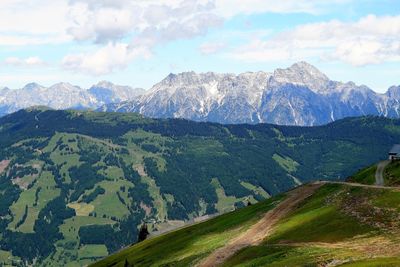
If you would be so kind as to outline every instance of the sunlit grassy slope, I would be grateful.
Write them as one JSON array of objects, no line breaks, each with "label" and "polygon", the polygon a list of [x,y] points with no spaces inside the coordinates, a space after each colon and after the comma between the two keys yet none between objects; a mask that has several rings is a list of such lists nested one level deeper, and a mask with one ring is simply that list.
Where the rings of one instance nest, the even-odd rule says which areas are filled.
[{"label": "sunlit grassy slope", "polygon": [[400,161],[396,161],[391,163],[385,168],[384,175],[385,184],[391,186],[400,186]]},{"label": "sunlit grassy slope", "polygon": [[[388,186],[400,186],[400,161],[395,161],[389,163],[384,170],[383,176],[385,185]],[[349,177],[348,181],[355,182],[365,184],[369,184],[371,185],[375,183],[375,174],[377,167],[377,165],[373,165],[362,169],[353,175]]]},{"label": "sunlit grassy slope", "polygon": [[[333,184],[328,184],[323,186],[288,215],[280,220],[269,237],[266,237],[262,244],[245,248],[226,261],[224,266],[321,266],[321,264],[333,264],[330,266],[398,266],[400,262],[400,252],[397,248],[400,243],[400,227],[399,222],[400,192],[395,190],[374,189]],[[128,263],[132,266],[193,266],[217,248],[224,245],[246,229],[259,218],[261,214],[274,207],[278,199],[272,199],[216,218],[203,223],[181,229],[165,235],[153,238],[126,249],[99,262],[93,266],[123,266]]]},{"label": "sunlit grassy slope", "polygon": [[353,182],[371,185],[375,183],[375,174],[377,167],[378,166],[374,165],[362,169],[350,177],[348,178],[349,182]]},{"label": "sunlit grassy slope", "polygon": [[145,241],[112,256],[97,264],[99,266],[107,266],[111,264],[123,264],[126,258],[130,262],[144,266],[157,265],[166,265],[171,264],[175,266],[184,266],[203,257],[224,244],[256,222],[263,214],[274,207],[285,196],[281,195],[260,203],[232,212],[217,217],[208,221],[165,234]]}]

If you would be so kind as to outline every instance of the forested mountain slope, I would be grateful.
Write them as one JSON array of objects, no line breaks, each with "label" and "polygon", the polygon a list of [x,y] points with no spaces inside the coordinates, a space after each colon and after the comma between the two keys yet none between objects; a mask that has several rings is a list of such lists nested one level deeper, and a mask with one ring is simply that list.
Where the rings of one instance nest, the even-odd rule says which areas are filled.
[{"label": "forested mountain slope", "polygon": [[225,125],[169,119],[165,120],[147,119],[135,114],[103,113],[72,111],[58,111],[38,109],[23,110],[0,119],[0,263],[35,263],[39,265],[52,265],[61,264],[80,265],[90,263],[136,241],[138,226],[146,221],[152,231],[164,231],[182,225],[199,217],[229,211],[288,190],[301,183],[321,179],[344,179],[356,170],[386,157],[387,150],[400,139],[400,121],[376,117],[350,118],[321,127],[289,127],[264,124],[256,125]]}]

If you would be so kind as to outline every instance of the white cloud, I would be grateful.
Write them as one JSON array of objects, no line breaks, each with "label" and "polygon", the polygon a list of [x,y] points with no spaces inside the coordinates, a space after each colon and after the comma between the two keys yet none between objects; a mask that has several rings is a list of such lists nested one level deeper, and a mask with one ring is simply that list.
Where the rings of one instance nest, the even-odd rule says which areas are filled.
[{"label": "white cloud", "polygon": [[110,7],[103,7],[96,10],[93,10],[89,8],[88,4],[77,3],[71,7],[69,14],[69,18],[74,21],[74,25],[70,27],[67,31],[74,39],[79,41],[92,40],[98,43],[105,43],[111,40],[121,39],[134,30],[135,24],[137,22],[129,9],[121,9]]},{"label": "white cloud", "polygon": [[[283,1],[265,0],[118,0],[1,0],[0,19],[0,46],[20,46],[67,43],[74,40],[81,44],[93,43],[97,45],[94,52],[86,53],[72,52],[64,57],[62,64],[66,69],[76,72],[83,72],[98,75],[105,74],[128,65],[131,61],[141,56],[148,57],[157,46],[181,39],[189,39],[207,34],[208,30],[220,26],[228,19],[237,15],[271,12],[280,13],[296,13],[300,12],[317,13],[335,4],[347,2],[353,0],[334,0],[327,4],[325,0],[287,0]],[[201,50],[205,53],[213,53],[222,48],[222,45],[204,44]]]},{"label": "white cloud", "polygon": [[7,66],[8,65],[16,66],[29,67],[43,66],[47,64],[44,61],[38,57],[19,58],[17,57],[9,57],[4,60],[4,62]]},{"label": "white cloud", "polygon": [[[156,29],[160,33],[173,28],[174,23],[183,27],[188,20],[210,18],[215,22],[219,19],[219,23],[206,24],[200,33],[204,33],[209,28],[220,24],[222,20],[240,14],[250,14],[267,12],[284,13],[302,12],[313,13],[337,3],[347,2],[352,0],[332,0],[327,4],[325,0],[287,0],[283,1],[267,0],[143,0],[8,0],[2,0],[0,12],[0,45],[18,45],[56,43],[70,41],[72,36],[77,41],[89,40],[105,44],[109,41],[134,36],[138,39],[143,31],[150,29]],[[194,37],[190,33],[187,38]]]},{"label": "white cloud", "polygon": [[[134,1],[124,0],[113,1],[109,0],[70,0],[69,19],[74,23],[67,31],[77,40],[91,40],[97,42],[106,42],[134,35],[134,39],[140,39],[143,32],[145,39],[150,30],[164,36],[173,35],[177,36],[176,27],[182,27],[184,31],[179,34],[179,38],[189,38],[206,32],[208,28],[219,26],[224,20],[237,15],[249,15],[259,13],[317,13],[338,4],[346,3],[353,0],[333,0],[328,2],[324,0],[287,0],[283,1],[267,0],[163,0],[156,1],[152,0],[138,0]],[[203,28],[194,32],[185,30],[188,23],[197,23],[196,29]],[[162,41],[169,38],[156,38]],[[212,23],[205,21],[210,19]]]},{"label": "white cloud", "polygon": [[65,43],[71,40],[71,38],[67,35],[45,35],[41,36],[37,35],[25,35],[5,34],[0,34],[0,46],[16,47],[15,46],[21,47],[33,45],[59,44]]},{"label": "white cloud", "polygon": [[196,0],[174,1],[170,3],[163,1],[156,2],[152,1],[124,1],[120,0],[116,4],[109,1],[89,1],[74,0],[69,14],[70,19],[74,21],[74,25],[67,30],[77,41],[90,40],[98,43],[111,41],[120,39],[124,37],[132,37],[135,43],[147,43],[150,37],[155,43],[169,41],[184,38],[189,38],[206,33],[208,28],[218,26],[222,23],[222,19],[213,13],[215,8],[213,4],[209,3],[201,3],[202,1]]},{"label": "white cloud", "polygon": [[258,39],[253,41],[230,52],[228,56],[241,60],[253,62],[289,60],[299,60],[316,59],[332,61],[333,60],[339,60],[356,66],[360,66],[370,64],[376,64],[388,61],[400,61],[400,16],[394,16],[378,17],[373,15],[369,15],[360,19],[359,21],[347,23],[335,20],[322,23],[305,24],[288,31],[280,33],[266,40]]},{"label": "white cloud", "polygon": [[[97,2],[84,2],[77,0],[73,1],[73,9],[69,15],[74,18],[75,24],[68,32],[78,41],[92,41],[96,43],[106,43],[107,45],[92,53],[65,56],[62,64],[66,69],[74,71],[83,71],[90,74],[102,75],[127,66],[129,62],[140,56],[149,57],[156,46],[180,39],[187,39],[206,34],[209,28],[217,27],[223,23],[222,19],[211,12],[214,8],[212,4],[194,0],[181,1],[168,5],[162,1],[158,3],[150,1],[146,2],[134,1],[120,1],[116,4],[106,1],[101,4]],[[131,43],[122,45],[119,40],[125,37],[131,37]]]},{"label": "white cloud", "polygon": [[245,15],[267,13],[300,13],[317,14],[328,10],[336,5],[344,4],[352,1],[350,0],[332,0],[328,1],[324,0],[287,0],[283,1],[269,0],[216,0],[216,10],[217,14],[227,18],[232,17],[238,15]]},{"label": "white cloud", "polygon": [[[91,41],[98,43],[120,42],[123,38],[131,38],[130,46],[131,51],[140,50],[145,50],[150,54],[154,47],[179,39],[188,39],[206,34],[209,29],[221,26],[226,19],[241,14],[249,14],[270,12],[279,13],[296,13],[300,12],[311,13],[317,13],[328,6],[325,0],[289,0],[285,1],[265,0],[161,0],[138,0],[134,1],[124,0],[113,1],[109,0],[70,0],[71,8],[68,17],[75,23],[68,30],[75,40],[82,41]],[[102,60],[100,66],[88,62],[98,61],[101,55],[105,56],[104,52],[95,54],[88,54],[70,55],[64,59],[64,66],[71,70],[84,70],[89,73],[104,74],[117,68],[121,68],[129,63],[127,59],[114,62],[112,57]],[[221,42],[203,44],[199,50],[204,54],[216,53],[226,46]],[[335,0],[329,5],[351,1],[352,0]],[[89,67],[93,68],[93,71],[89,71]],[[132,59],[137,57],[127,57]]]},{"label": "white cloud", "polygon": [[204,55],[214,54],[221,51],[222,49],[226,48],[226,43],[222,42],[207,42],[202,44],[201,44],[199,48],[200,52]]},{"label": "white cloud", "polygon": [[0,17],[0,45],[21,45],[40,44],[53,43],[56,41],[67,41],[71,39],[66,33],[65,31],[69,26],[71,22],[67,20],[66,16],[69,10],[69,6],[66,0],[53,1],[47,0],[29,0],[25,1],[21,0],[1,0]]},{"label": "white cloud", "polygon": [[73,72],[80,72],[92,75],[102,75],[110,73],[116,70],[124,68],[133,60],[140,57],[145,58],[150,57],[150,52],[144,47],[139,47],[131,48],[128,44],[122,43],[108,43],[107,45],[93,52],[74,54],[65,56],[62,62],[62,67]]}]

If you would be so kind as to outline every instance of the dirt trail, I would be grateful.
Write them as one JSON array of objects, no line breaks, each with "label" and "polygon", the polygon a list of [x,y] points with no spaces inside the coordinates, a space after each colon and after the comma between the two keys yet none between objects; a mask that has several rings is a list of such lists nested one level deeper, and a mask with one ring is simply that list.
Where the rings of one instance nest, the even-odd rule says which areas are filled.
[{"label": "dirt trail", "polygon": [[347,182],[343,182],[325,181],[318,181],[320,182],[315,182],[315,184],[337,184],[346,185],[350,186],[367,188],[380,189],[384,189],[398,191],[400,190],[400,187],[383,186],[377,185],[371,185],[355,183]]},{"label": "dirt trail", "polygon": [[383,174],[385,167],[391,162],[388,160],[380,162],[377,166],[377,169],[375,175],[375,180],[376,180],[375,184],[379,186],[384,186],[384,181]]},{"label": "dirt trail", "polygon": [[273,209],[266,213],[262,219],[252,226],[245,232],[231,241],[223,247],[218,249],[211,254],[197,265],[199,267],[212,267],[221,265],[225,260],[232,256],[238,251],[243,248],[260,244],[272,231],[276,223],[282,218],[297,207],[299,203],[314,193],[316,189],[317,189],[323,185],[323,183],[319,183],[317,184],[312,184],[299,187],[289,192],[286,198]]}]

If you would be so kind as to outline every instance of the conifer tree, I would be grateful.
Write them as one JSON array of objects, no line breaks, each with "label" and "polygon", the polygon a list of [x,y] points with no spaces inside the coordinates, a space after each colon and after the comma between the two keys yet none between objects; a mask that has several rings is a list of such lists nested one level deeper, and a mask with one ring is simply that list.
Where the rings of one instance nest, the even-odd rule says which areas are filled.
[{"label": "conifer tree", "polygon": [[145,223],[143,223],[140,229],[138,236],[138,242],[144,241],[148,236],[149,234],[147,226]]}]

